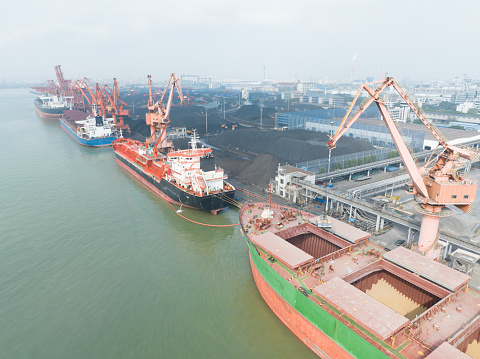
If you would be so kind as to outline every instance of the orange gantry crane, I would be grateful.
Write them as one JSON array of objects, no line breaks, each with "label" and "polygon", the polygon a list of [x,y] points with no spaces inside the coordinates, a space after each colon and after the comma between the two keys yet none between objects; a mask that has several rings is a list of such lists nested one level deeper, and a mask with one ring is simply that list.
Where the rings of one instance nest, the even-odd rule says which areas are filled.
[{"label": "orange gantry crane", "polygon": [[129,131],[129,126],[124,124],[124,118],[129,116],[129,110],[123,108],[128,105],[120,100],[120,94],[118,85],[118,81],[114,77],[113,90],[108,87],[108,85],[104,85],[103,90],[105,95],[108,100],[108,104],[106,108],[107,112],[111,115],[114,121],[118,128],[125,129]]},{"label": "orange gantry crane", "polygon": [[[459,158],[473,160],[475,156],[479,156],[476,152],[450,145],[445,139],[425,118],[419,110],[408,97],[405,92],[393,78],[386,76],[384,81],[362,84],[335,134],[330,137],[327,146],[331,149],[335,148],[337,142],[340,138],[360,116],[371,103],[375,102],[388,129],[411,179],[407,186],[409,194],[415,195],[417,202],[414,209],[423,215],[418,246],[418,250],[428,257],[434,259],[438,258],[439,252],[436,246],[439,236],[439,219],[448,216],[453,212],[445,205],[453,205],[465,212],[469,213],[474,203],[477,187],[476,182],[461,175],[458,170],[462,165]],[[391,117],[384,102],[379,96],[387,87],[393,87],[432,134],[438,142],[437,150],[441,148],[439,153],[434,152],[424,166],[418,167],[401,135],[398,127]],[[351,110],[363,89],[370,95],[359,107],[355,114],[350,117]],[[380,84],[374,91],[368,86],[372,84]]]},{"label": "orange gantry crane", "polygon": [[[148,113],[146,113],[146,124],[150,126],[151,134],[150,138],[147,141],[147,143],[155,143],[154,150],[154,154],[156,155],[159,149],[165,149],[171,146],[167,141],[167,132],[166,134],[167,127],[170,121],[169,117],[173,99],[173,94],[176,87],[182,104],[184,103],[184,99],[181,88],[180,79],[176,77],[174,73],[172,73],[159,101],[153,103],[151,75],[148,75],[149,94],[148,109]],[[164,97],[168,90],[169,86],[171,86],[166,108],[163,103]],[[158,139],[157,136],[157,132],[159,132]]]},{"label": "orange gantry crane", "polygon": [[74,109],[86,110],[86,106],[84,98],[80,90],[76,85],[77,82],[73,82],[72,80],[66,80],[63,75],[60,64],[54,67],[58,83],[58,91],[63,97],[71,99]]}]

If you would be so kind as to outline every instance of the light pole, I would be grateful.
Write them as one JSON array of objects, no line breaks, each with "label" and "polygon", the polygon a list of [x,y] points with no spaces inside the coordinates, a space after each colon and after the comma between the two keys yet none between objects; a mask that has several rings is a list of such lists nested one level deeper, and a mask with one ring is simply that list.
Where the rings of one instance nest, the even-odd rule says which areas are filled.
[{"label": "light pole", "polygon": [[206,132],[205,134],[209,133],[208,132],[208,109],[206,109]]},{"label": "light pole", "polygon": [[262,121],[263,109],[261,106],[260,111],[260,129],[263,129]]},{"label": "light pole", "polygon": [[[331,149],[329,146],[328,163],[327,173],[326,180],[326,201],[325,212],[328,212],[329,197],[328,196],[330,182],[329,184],[329,180],[330,181],[329,177],[331,161]],[[330,123],[330,141],[332,136],[333,130],[333,126],[334,122],[332,120]]]},{"label": "light pole", "polygon": [[223,117],[225,120],[225,110],[226,112],[225,105],[225,98],[223,98],[223,106],[224,112],[223,110],[224,114],[223,112]]},{"label": "light pole", "polygon": [[[328,184],[328,175],[330,171],[331,152],[331,148],[329,148],[328,164],[327,175],[327,186]],[[333,134],[333,126],[334,122],[332,120],[330,123],[330,140]]]}]

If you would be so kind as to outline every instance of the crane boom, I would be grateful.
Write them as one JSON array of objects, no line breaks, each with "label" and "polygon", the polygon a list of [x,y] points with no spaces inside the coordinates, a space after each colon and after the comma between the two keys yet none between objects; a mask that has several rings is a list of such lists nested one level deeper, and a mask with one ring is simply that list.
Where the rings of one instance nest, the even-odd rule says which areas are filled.
[{"label": "crane boom", "polygon": [[[438,232],[439,218],[450,214],[451,210],[445,208],[446,205],[453,205],[466,212],[470,211],[475,199],[477,183],[462,176],[456,172],[459,157],[470,159],[474,156],[474,151],[459,148],[448,144],[444,137],[429,123],[398,84],[393,77],[386,77],[377,89],[373,90],[366,84],[362,84],[345,116],[336,132],[326,144],[329,149],[335,148],[337,142],[360,116],[371,103],[375,102],[390,133],[401,158],[410,176],[412,183],[407,184],[409,188],[409,194],[415,195],[419,203],[416,210],[423,214],[422,227],[419,242],[419,250],[428,254],[432,259],[439,253],[435,249],[435,244],[438,239]],[[410,107],[437,140],[443,149],[437,157],[437,161],[431,168],[427,169],[428,164],[423,167],[418,168],[397,126],[391,117],[385,104],[379,94],[388,87],[393,87]],[[350,117],[351,111],[362,89],[366,91],[370,97],[365,100],[354,115]]]},{"label": "crane boom", "polygon": [[[154,152],[156,154],[159,148],[167,148],[170,146],[167,141],[166,131],[169,123],[170,122],[169,117],[173,100],[173,94],[176,87],[182,104],[184,103],[184,99],[181,88],[180,79],[176,77],[174,73],[172,73],[162,94],[161,99],[154,104],[153,101],[151,76],[148,74],[149,93],[148,112],[146,115],[146,123],[150,126],[151,132],[151,137],[146,141],[155,143]],[[170,86],[170,93],[167,102],[166,109],[163,103],[163,100],[167,91]],[[160,134],[157,139],[156,133],[158,128]]]}]

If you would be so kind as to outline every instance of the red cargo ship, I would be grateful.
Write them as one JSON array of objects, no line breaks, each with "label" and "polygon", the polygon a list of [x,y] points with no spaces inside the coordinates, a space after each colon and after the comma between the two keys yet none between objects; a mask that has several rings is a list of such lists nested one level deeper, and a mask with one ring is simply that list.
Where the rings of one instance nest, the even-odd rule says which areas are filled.
[{"label": "red cargo ship", "polygon": [[190,149],[173,151],[155,156],[154,148],[135,140],[120,138],[114,141],[113,148],[116,154],[118,164],[137,181],[168,202],[193,208],[209,211],[215,214],[229,203],[232,203],[235,189],[232,185],[225,181],[226,177],[223,169],[216,167],[211,148],[203,147],[197,147],[198,138],[194,132],[190,144]]}]

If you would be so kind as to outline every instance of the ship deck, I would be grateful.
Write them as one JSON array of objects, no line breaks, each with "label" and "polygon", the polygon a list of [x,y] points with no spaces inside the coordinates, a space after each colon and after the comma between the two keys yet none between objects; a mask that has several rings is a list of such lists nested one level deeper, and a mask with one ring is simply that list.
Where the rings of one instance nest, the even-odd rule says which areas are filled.
[{"label": "ship deck", "polygon": [[439,263],[428,260],[419,254],[404,248],[398,248],[390,252],[368,240],[368,234],[345,224],[339,225],[332,218],[332,229],[315,227],[314,215],[274,204],[270,210],[267,203],[254,203],[241,208],[240,219],[243,230],[263,260],[288,283],[307,295],[309,299],[328,311],[342,322],[349,323],[355,332],[392,358],[424,358],[433,353],[447,352],[459,349],[466,351],[469,344],[477,340],[480,334],[480,293],[468,288],[469,277]]},{"label": "ship deck", "polygon": [[[148,175],[154,177],[159,182],[163,179],[167,180],[165,175],[168,174],[170,166],[167,163],[167,156],[155,158],[145,152],[145,147],[141,148],[141,142],[127,139],[123,139],[123,141],[118,141],[114,146],[114,150],[131,163],[140,168]],[[225,181],[224,182],[224,189],[209,192],[210,195],[218,195],[235,190],[235,189],[232,185]],[[191,189],[181,186],[173,180],[169,180],[169,182],[184,192],[194,196],[199,196],[199,194]],[[145,153],[142,155],[140,150]]]}]

